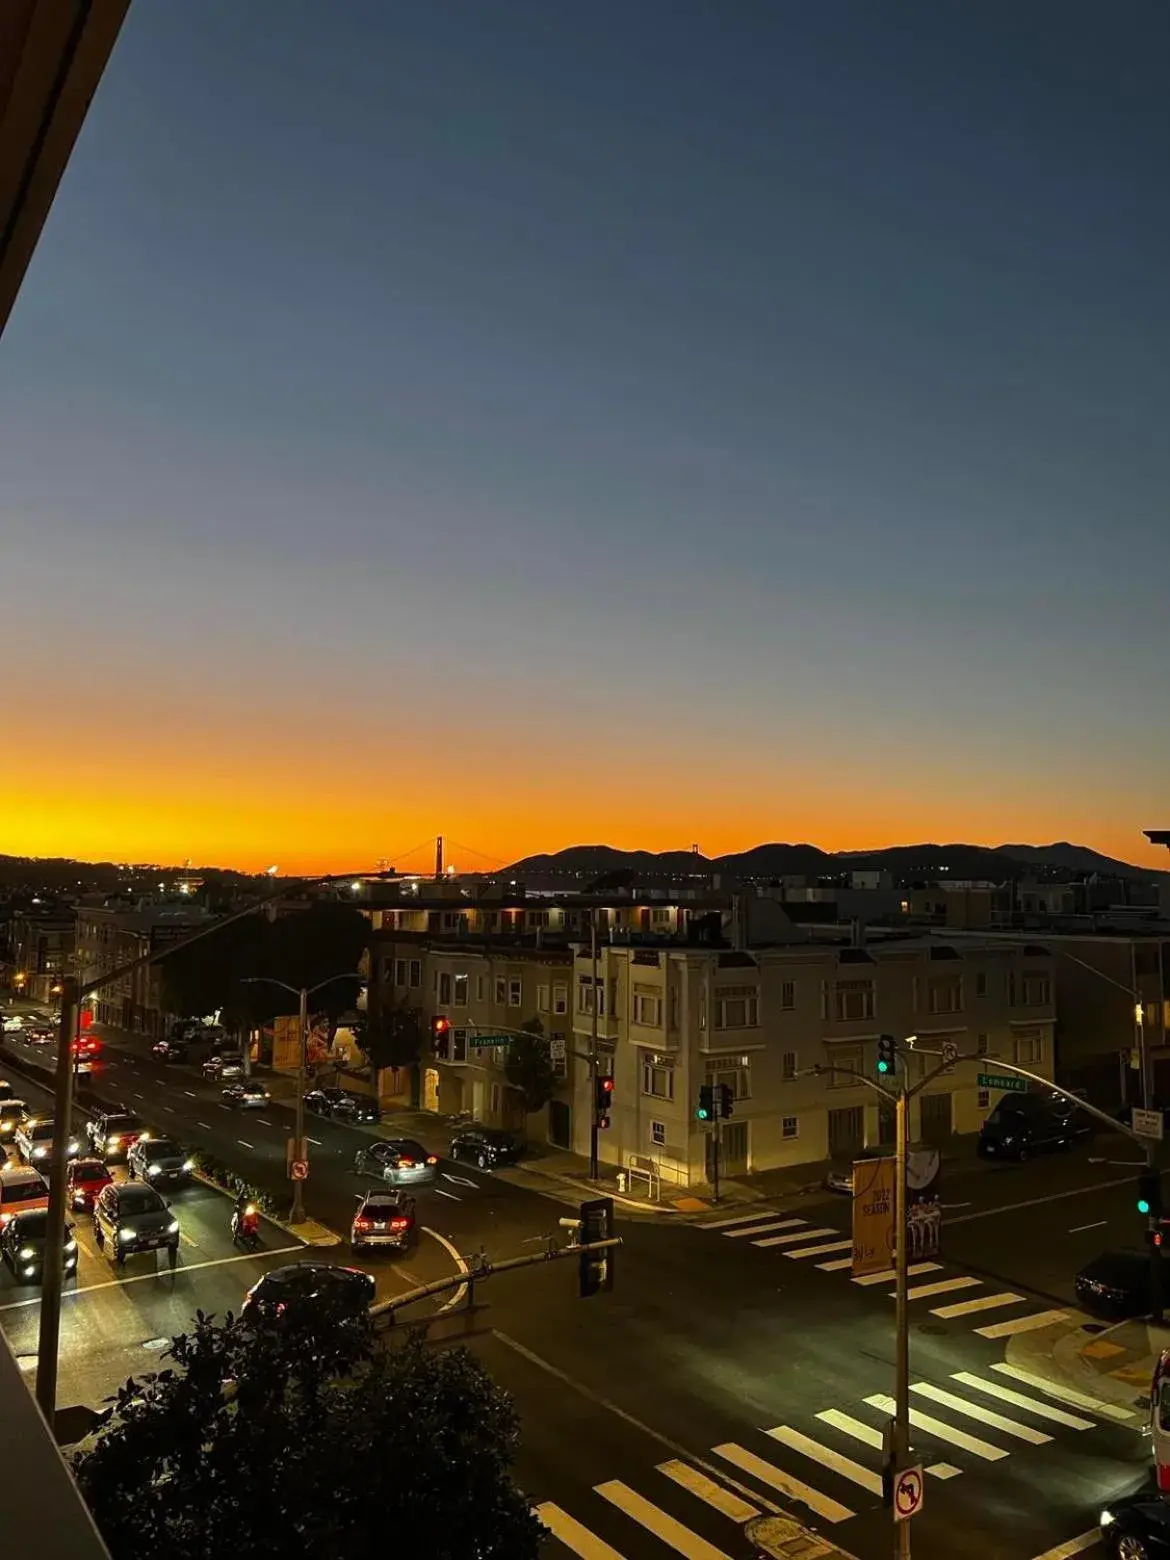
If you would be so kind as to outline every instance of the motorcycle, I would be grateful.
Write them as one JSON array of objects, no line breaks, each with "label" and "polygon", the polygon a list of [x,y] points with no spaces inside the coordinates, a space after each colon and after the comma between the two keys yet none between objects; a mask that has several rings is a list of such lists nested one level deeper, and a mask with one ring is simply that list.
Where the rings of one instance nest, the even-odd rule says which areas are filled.
[{"label": "motorcycle", "polygon": [[256,1250],[260,1244],[259,1213],[254,1204],[246,1204],[243,1209],[237,1208],[233,1211],[231,1223],[233,1244],[239,1244],[250,1250]]}]

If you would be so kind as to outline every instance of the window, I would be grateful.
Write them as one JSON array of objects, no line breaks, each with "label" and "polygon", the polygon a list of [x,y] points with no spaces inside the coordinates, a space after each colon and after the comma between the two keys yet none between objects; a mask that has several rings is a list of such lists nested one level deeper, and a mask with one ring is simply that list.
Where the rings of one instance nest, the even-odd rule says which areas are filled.
[{"label": "window", "polygon": [[642,1071],[642,1094],[664,1100],[674,1100],[674,1068],[649,1061],[644,1061]]},{"label": "window", "polygon": [[784,981],[781,985],[781,1000],[780,1005],[783,1010],[793,1010],[795,1006],[795,983],[791,981]]},{"label": "window", "polygon": [[394,985],[398,987],[405,987],[407,979],[407,967],[406,960],[399,958],[394,961]]},{"label": "window", "polygon": [[469,991],[469,978],[467,974],[455,974],[453,988],[453,1005],[459,1007],[466,1007],[468,1003]]},{"label": "window", "polygon": [[459,1028],[451,1031],[452,1045],[451,1060],[458,1063],[467,1062],[467,1029]]},{"label": "window", "polygon": [[409,986],[416,989],[421,987],[421,961],[413,958],[409,963]]},{"label": "window", "polygon": [[782,1054],[782,1081],[793,1081],[796,1076],[798,1064],[798,1054],[794,1051],[789,1051]]},{"label": "window", "polygon": [[537,991],[537,1009],[541,1012],[549,1012],[549,993],[550,987],[546,984],[538,984]]},{"label": "window", "polygon": [[1021,1031],[1014,1039],[1014,1060],[1017,1066],[1026,1066],[1042,1063],[1044,1059],[1044,1047],[1043,1036],[1038,1032]]},{"label": "window", "polygon": [[496,1083],[492,1083],[490,1089],[490,1111],[493,1116],[498,1116],[501,1110],[502,1094],[502,1089],[500,1084]]},{"label": "window", "polygon": [[750,1070],[742,1058],[732,1059],[712,1058],[708,1059],[704,1082],[718,1091],[723,1086],[729,1086],[734,1100],[750,1099]]},{"label": "window", "polygon": [[449,972],[437,972],[436,980],[437,984],[437,996],[440,1006],[447,1006],[451,1004],[451,978]]},{"label": "window", "polygon": [[990,1091],[986,1089],[980,1089],[977,1094],[977,1108],[981,1110],[985,1110],[989,1108],[990,1100]]},{"label": "window", "polygon": [[1023,977],[1023,1003],[1027,1006],[1047,1006],[1050,1002],[1050,981],[1047,974],[1034,974]]},{"label": "window", "polygon": [[486,978],[482,975],[478,975],[476,981],[476,998],[477,1002],[483,1002],[486,990]]},{"label": "window", "polygon": [[662,1017],[662,999],[657,987],[635,984],[633,992],[633,1022],[644,1026],[661,1027]]},{"label": "window", "polygon": [[977,1037],[977,1054],[981,1056],[986,1056],[989,1052],[989,1035],[986,1033],[979,1033]]},{"label": "window", "polygon": [[961,978],[952,976],[931,979],[928,983],[928,1009],[931,1014],[946,1014],[957,1013],[962,1010],[962,995]]},{"label": "window", "polygon": [[650,1126],[650,1139],[652,1146],[665,1147],[666,1143],[666,1124],[659,1121],[651,1121]]},{"label": "window", "polygon": [[669,923],[671,916],[671,911],[670,907],[654,907],[651,912],[651,919],[654,924],[661,925],[664,923]]},{"label": "window", "polygon": [[494,1000],[497,1006],[505,1006],[507,998],[507,982],[505,977],[496,977],[494,983]]},{"label": "window", "polygon": [[578,988],[577,1011],[581,1013],[593,1013],[593,984],[591,976],[581,975],[578,979]]},{"label": "window", "polygon": [[568,989],[566,984],[558,983],[553,986],[553,1014],[566,1014],[568,1005]]},{"label": "window", "polygon": [[730,986],[715,989],[715,1029],[755,1027],[758,1023],[758,989],[753,986]]},{"label": "window", "polygon": [[782,1139],[792,1140],[798,1138],[798,1118],[794,1116],[782,1117],[781,1128]]},{"label": "window", "polygon": [[988,996],[988,985],[986,972],[981,971],[976,973],[975,978],[975,995],[980,998]]},{"label": "window", "polygon": [[871,1019],[875,1016],[874,987],[872,980],[848,980],[837,982],[835,992],[835,1011],[837,1021],[850,1022]]},{"label": "window", "polygon": [[512,1008],[518,1008],[522,1007],[523,992],[522,978],[510,978],[508,982],[508,1006]]},{"label": "window", "polygon": [[855,1087],[853,1079],[850,1075],[858,1073],[861,1068],[861,1052],[859,1048],[848,1048],[834,1047],[830,1052],[829,1058],[834,1070],[829,1076],[829,1088]]}]

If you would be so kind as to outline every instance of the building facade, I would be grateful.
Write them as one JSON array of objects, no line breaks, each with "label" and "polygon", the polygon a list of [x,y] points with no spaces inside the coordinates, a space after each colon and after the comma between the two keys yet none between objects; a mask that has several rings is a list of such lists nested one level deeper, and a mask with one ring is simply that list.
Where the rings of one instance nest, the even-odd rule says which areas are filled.
[{"label": "building facade", "polygon": [[[78,907],[76,962],[78,976],[83,985],[187,936],[210,919],[209,914],[198,906],[162,903],[135,907],[87,906]],[[164,1011],[160,966],[146,964],[102,987],[91,1005],[95,1020],[159,1038],[165,1034],[170,1015]]]},{"label": "building facade", "polygon": [[16,913],[11,922],[12,977],[12,989],[35,1003],[51,1005],[59,999],[63,977],[73,971],[76,928],[75,913],[71,910],[43,911],[32,910]]}]

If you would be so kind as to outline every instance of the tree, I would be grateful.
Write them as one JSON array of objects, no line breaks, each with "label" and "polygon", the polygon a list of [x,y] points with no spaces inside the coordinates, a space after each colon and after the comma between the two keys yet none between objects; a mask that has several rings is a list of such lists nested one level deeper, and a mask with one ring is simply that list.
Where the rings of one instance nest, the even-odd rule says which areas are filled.
[{"label": "tree", "polygon": [[417,1337],[384,1349],[375,1344],[368,1326],[339,1326],[337,1317],[321,1316],[308,1326],[256,1326],[229,1316],[222,1324],[199,1313],[194,1330],[173,1340],[166,1369],[126,1383],[116,1397],[109,1421],[79,1452],[73,1470],[114,1560],[164,1552],[170,1560],[236,1560],[240,1557],[381,1560],[391,1551],[425,1560],[537,1560],[544,1530],[510,1476],[518,1439],[518,1419],[510,1400],[465,1349],[430,1351]]},{"label": "tree", "polygon": [[374,1069],[412,1067],[419,1061],[424,1035],[421,1010],[407,1006],[384,1006],[371,1013],[359,1034],[358,1042]]},{"label": "tree", "polygon": [[514,1035],[508,1048],[504,1071],[507,1082],[522,1093],[526,1112],[531,1113],[542,1109],[552,1096],[556,1086],[557,1077],[552,1063],[548,1039],[544,1037],[540,1019],[534,1018],[520,1026],[520,1033]]}]

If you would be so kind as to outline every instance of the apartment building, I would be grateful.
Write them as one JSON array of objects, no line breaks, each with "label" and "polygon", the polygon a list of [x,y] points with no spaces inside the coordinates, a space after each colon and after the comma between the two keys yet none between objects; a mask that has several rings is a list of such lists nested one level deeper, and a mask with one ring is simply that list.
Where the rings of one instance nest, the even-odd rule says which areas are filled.
[{"label": "apartment building", "polygon": [[34,1002],[50,1006],[59,997],[62,978],[73,970],[76,923],[75,913],[72,908],[20,911],[13,916],[10,934],[12,972],[11,981],[13,989]]},{"label": "apartment building", "polygon": [[[892,1142],[894,1113],[856,1075],[875,1077],[876,1047],[881,1033],[916,1037],[916,1054],[907,1054],[911,1081],[936,1061],[925,1054],[951,1041],[961,1053],[1011,1061],[1052,1077],[1054,1009],[1053,958],[1043,947],[894,936],[868,945],[815,944],[722,948],[604,944],[595,960],[584,944],[573,949],[571,1000],[574,1049],[588,1053],[596,1029],[600,1068],[615,1078],[609,1129],[602,1134],[601,1158],[614,1164],[653,1161],[664,1184],[691,1185],[710,1179],[710,1136],[695,1114],[701,1084],[730,1084],[735,1100],[734,1117],[722,1125],[722,1166],[728,1175],[852,1156],[859,1148]],[[954,1133],[976,1131],[999,1096],[978,1084],[979,1063],[962,1062],[927,1086],[911,1104],[911,1136],[941,1144]],[[587,1067],[572,1074],[572,1148],[584,1154],[588,1147],[590,1090]]]},{"label": "apartment building", "polygon": [[[83,984],[183,938],[210,918],[209,913],[196,905],[167,903],[151,904],[144,902],[133,908],[108,906],[79,906],[77,913],[76,968]],[[145,965],[101,988],[91,1008],[95,1020],[161,1038],[169,1020],[163,1005],[161,972],[158,965]]]}]

